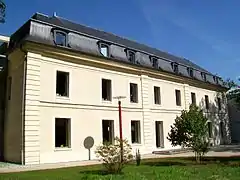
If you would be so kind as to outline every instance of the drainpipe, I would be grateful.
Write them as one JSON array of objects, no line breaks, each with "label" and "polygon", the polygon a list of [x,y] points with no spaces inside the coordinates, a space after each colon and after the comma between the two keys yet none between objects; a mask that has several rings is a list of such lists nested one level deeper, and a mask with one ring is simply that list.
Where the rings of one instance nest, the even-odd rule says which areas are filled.
[{"label": "drainpipe", "polygon": [[22,132],[20,133],[22,133],[21,137],[22,135],[21,142],[22,140],[21,145],[21,164],[24,165],[25,165],[25,145],[24,147],[25,143],[25,106],[26,92],[25,94],[26,88],[26,76],[27,68],[26,70],[27,66],[27,51],[24,50],[22,46],[24,45],[20,44],[20,49],[24,54],[23,71],[23,81],[22,98],[22,117],[21,128]]}]

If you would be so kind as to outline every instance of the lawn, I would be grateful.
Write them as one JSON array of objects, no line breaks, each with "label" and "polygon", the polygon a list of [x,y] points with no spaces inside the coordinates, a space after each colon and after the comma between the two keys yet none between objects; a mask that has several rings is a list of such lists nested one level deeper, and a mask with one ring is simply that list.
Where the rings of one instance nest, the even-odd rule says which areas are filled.
[{"label": "lawn", "polygon": [[104,173],[102,166],[100,165],[81,167],[66,168],[60,169],[26,172],[4,174],[0,174],[0,180],[13,180],[17,179],[22,180],[58,180],[115,180],[154,180],[158,179],[169,180],[226,180],[231,179],[240,180],[240,157],[231,157],[227,158],[213,157],[210,158],[206,158],[204,162],[200,165],[195,163],[192,158],[168,158],[154,159],[144,160],[140,166],[133,165],[128,165],[124,170],[122,174],[115,175]]}]

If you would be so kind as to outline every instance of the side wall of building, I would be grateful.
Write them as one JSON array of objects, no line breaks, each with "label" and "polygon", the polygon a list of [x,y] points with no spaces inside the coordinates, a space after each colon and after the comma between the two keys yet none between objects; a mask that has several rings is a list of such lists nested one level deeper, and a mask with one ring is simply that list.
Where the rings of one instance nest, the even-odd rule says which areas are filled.
[{"label": "side wall of building", "polygon": [[23,138],[22,123],[22,100],[23,90],[24,58],[24,54],[17,50],[9,55],[7,86],[7,97],[5,118],[4,129],[4,159],[9,162],[22,163],[22,145],[23,141],[22,136]]},{"label": "side wall of building", "polygon": [[239,145],[240,141],[240,110],[238,106],[236,104],[234,99],[230,99],[229,101],[228,99],[228,107],[229,113],[229,117],[231,121],[231,131],[232,143],[238,143]]},{"label": "side wall of building", "polygon": [[[142,154],[151,153],[155,151],[171,149],[173,148],[167,138],[168,133],[177,115],[180,115],[181,110],[188,108],[191,101],[191,92],[195,91],[198,105],[207,94],[211,103],[214,102],[217,95],[217,92],[200,88],[192,87],[187,84],[179,83],[150,77],[146,75],[139,75],[131,73],[122,72],[89,66],[74,62],[70,58],[65,60],[43,56],[35,53],[28,53],[28,59],[26,84],[25,139],[25,163],[30,164],[45,163],[62,162],[82,160],[88,160],[88,150],[84,148],[83,142],[86,137],[91,136],[94,138],[94,146],[91,150],[91,157],[95,159],[94,149],[103,142],[102,120],[112,120],[114,123],[114,136],[119,136],[119,130],[117,100],[113,98],[109,101],[102,101],[102,79],[106,79],[111,80],[111,85],[112,97],[119,96],[127,96],[122,101],[123,137],[128,139],[133,148],[134,153],[138,148]],[[66,118],[70,120],[70,128],[68,137],[70,140],[70,146],[61,148],[55,146],[55,118]],[[56,94],[56,83],[57,71],[60,71],[69,73],[68,83],[69,85],[69,97],[61,97]],[[131,143],[131,121],[140,121],[140,143]],[[163,125],[162,133],[164,144],[161,148],[156,148],[156,121],[160,121]],[[134,83],[138,85],[138,103],[130,103],[130,83]],[[156,105],[154,102],[154,86],[160,87],[161,97],[161,104]],[[180,90],[181,94],[181,106],[176,106],[175,90]],[[217,140],[213,143],[219,144],[221,140]],[[217,113],[213,113],[215,118]],[[218,130],[215,134],[219,134]]]}]

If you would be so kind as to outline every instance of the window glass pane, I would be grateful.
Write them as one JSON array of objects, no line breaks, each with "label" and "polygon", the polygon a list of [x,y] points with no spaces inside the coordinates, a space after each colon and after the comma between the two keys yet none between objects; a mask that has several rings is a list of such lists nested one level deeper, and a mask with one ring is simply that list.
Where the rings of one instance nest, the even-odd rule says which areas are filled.
[{"label": "window glass pane", "polygon": [[64,96],[68,97],[69,95],[69,74],[70,73],[66,72],[57,71],[56,88],[56,94],[59,96]]},{"label": "window glass pane", "polygon": [[130,84],[130,102],[132,102],[137,103],[138,101],[138,89],[137,84],[131,83]]},{"label": "window glass pane", "polygon": [[181,95],[180,90],[175,90],[176,101],[176,105],[179,106],[181,106]]},{"label": "window glass pane", "polygon": [[205,102],[206,108],[208,111],[209,107],[209,99],[207,95],[205,95]]},{"label": "window glass pane", "polygon": [[100,50],[101,50],[101,54],[106,57],[108,57],[108,47],[105,45],[101,45]]},{"label": "window glass pane", "polygon": [[140,121],[131,121],[131,133],[132,143],[141,143],[140,138],[141,140],[140,127]]},{"label": "window glass pane", "polygon": [[114,142],[114,121],[112,120],[102,120],[102,133],[103,143],[106,144],[108,143],[113,144]]},{"label": "window glass pane", "polygon": [[102,100],[107,101],[111,101],[112,99],[111,80],[103,79],[102,80]]},{"label": "window glass pane", "polygon": [[221,104],[221,100],[218,96],[217,100],[218,104],[218,110],[221,110],[222,108]]},{"label": "window glass pane", "polygon": [[70,123],[70,119],[62,118],[56,118],[55,121],[55,147],[70,147],[70,137],[71,139],[70,135],[71,133]]},{"label": "window glass pane", "polygon": [[191,93],[192,104],[195,105],[196,105],[196,94],[195,93]]},{"label": "window glass pane", "polygon": [[154,100],[155,104],[161,104],[161,100],[160,91],[160,87],[158,87],[154,86]]},{"label": "window glass pane", "polygon": [[56,34],[55,41],[57,45],[62,46],[66,46],[66,34],[60,32],[56,32]]},{"label": "window glass pane", "polygon": [[131,51],[128,52],[128,57],[130,62],[135,63],[135,53]]},{"label": "window glass pane", "polygon": [[208,122],[208,132],[209,138],[212,138],[212,123],[210,122]]},{"label": "window glass pane", "polygon": [[158,68],[158,59],[156,58],[152,58],[152,65],[154,68]]}]

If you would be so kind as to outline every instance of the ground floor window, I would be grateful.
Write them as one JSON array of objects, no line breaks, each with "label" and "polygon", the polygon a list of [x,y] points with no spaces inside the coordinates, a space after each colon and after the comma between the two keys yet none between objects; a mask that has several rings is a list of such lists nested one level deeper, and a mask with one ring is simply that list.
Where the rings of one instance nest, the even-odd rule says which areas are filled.
[{"label": "ground floor window", "polygon": [[140,125],[140,121],[131,121],[131,137],[132,143],[141,143],[141,138]]},{"label": "ground floor window", "polygon": [[66,147],[70,148],[71,146],[71,132],[70,119],[64,118],[56,118],[55,121],[55,147]]},{"label": "ground floor window", "polygon": [[220,122],[220,134],[223,139],[224,136],[224,123],[222,122]]},{"label": "ground floor window", "polygon": [[161,147],[159,148],[164,148],[164,138],[163,125],[163,121],[155,121],[155,130],[156,142],[156,146],[157,148]]},{"label": "ground floor window", "polygon": [[209,122],[207,123],[208,127],[208,132],[209,138],[212,138],[212,122]]},{"label": "ground floor window", "polygon": [[106,143],[108,143],[113,144],[114,142],[114,121],[112,120],[102,120],[102,136],[104,145]]}]

